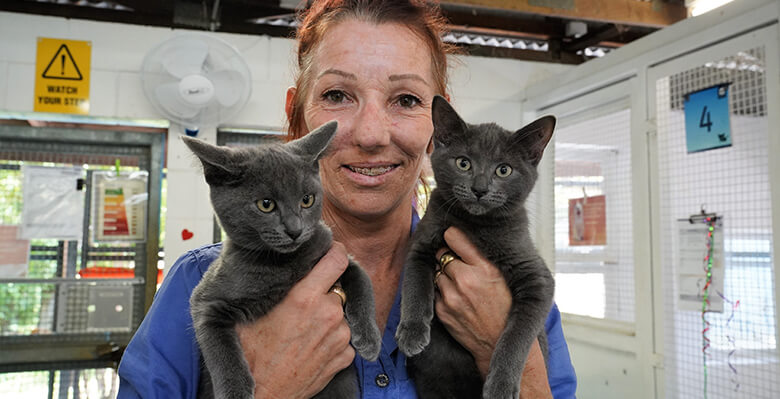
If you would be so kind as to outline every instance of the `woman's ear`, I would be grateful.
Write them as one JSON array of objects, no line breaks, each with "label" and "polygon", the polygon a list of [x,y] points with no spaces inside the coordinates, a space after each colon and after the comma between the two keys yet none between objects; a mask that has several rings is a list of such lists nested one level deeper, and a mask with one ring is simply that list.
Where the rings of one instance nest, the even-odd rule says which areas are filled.
[{"label": "woman's ear", "polygon": [[285,110],[288,121],[288,123],[291,123],[292,112],[294,104],[293,103],[295,95],[297,91],[297,87],[292,86],[287,89],[285,103]]}]

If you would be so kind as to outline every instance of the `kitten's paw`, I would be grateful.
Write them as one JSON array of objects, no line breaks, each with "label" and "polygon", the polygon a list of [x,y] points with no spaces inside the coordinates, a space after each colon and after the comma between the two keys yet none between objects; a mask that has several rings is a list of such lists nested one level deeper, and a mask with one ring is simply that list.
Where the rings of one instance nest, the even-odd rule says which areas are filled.
[{"label": "kitten's paw", "polygon": [[420,353],[430,342],[430,325],[424,322],[412,321],[402,321],[398,327],[395,336],[399,349],[408,356],[413,356]]},{"label": "kitten's paw", "polygon": [[499,381],[499,378],[489,375],[483,387],[483,399],[518,399],[520,390],[519,387],[519,382],[513,381]]},{"label": "kitten's paw", "polygon": [[382,336],[376,324],[373,321],[368,323],[362,328],[352,328],[352,344],[358,354],[362,357],[370,361],[374,361],[378,358],[381,348],[382,340]]}]

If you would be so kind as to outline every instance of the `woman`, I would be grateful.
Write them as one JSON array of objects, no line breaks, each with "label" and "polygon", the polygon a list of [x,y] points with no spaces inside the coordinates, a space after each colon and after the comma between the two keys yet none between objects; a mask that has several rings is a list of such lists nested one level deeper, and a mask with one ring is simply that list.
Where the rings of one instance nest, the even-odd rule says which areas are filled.
[{"label": "woman", "polygon": [[[354,362],[361,379],[362,398],[415,398],[413,383],[406,374],[404,355],[398,350],[393,337],[399,320],[399,283],[410,236],[418,219],[411,204],[425,157],[432,151],[430,107],[434,94],[446,95],[446,48],[439,38],[443,24],[436,10],[421,0],[325,0],[316,2],[307,12],[298,31],[298,62],[300,70],[295,87],[288,90],[286,105],[292,139],[327,121],[339,120],[339,131],[320,165],[324,196],[323,217],[334,233],[334,247],[273,311],[252,325],[238,327],[240,339],[255,380],[257,398],[309,398],[323,388],[337,372]],[[201,248],[186,254],[173,266],[147,316],[125,352],[119,372],[121,378],[120,397],[194,397],[197,387],[199,354],[190,327],[188,300],[190,293],[221,248],[217,245]],[[435,310],[452,335],[474,356],[484,377],[497,339],[505,323],[511,299],[503,279],[459,231],[450,228],[444,236],[449,248],[459,256],[438,280],[440,294]],[[349,344],[349,330],[343,318],[340,298],[327,292],[347,265],[347,252],[363,265],[373,282],[378,324],[384,335],[380,360],[370,363],[357,356]],[[556,398],[573,397],[576,382],[561,331],[558,311],[554,308],[547,323],[550,345],[550,375],[546,373],[539,346],[535,344],[523,374],[522,397],[550,397],[551,388]]]}]

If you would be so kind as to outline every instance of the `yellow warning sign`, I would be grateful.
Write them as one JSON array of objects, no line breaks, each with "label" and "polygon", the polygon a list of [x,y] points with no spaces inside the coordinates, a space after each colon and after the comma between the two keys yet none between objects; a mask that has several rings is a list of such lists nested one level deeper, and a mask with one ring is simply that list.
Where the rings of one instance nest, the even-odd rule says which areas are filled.
[{"label": "yellow warning sign", "polygon": [[36,62],[36,72],[34,104],[34,112],[49,112],[83,114],[89,114],[89,103],[91,48],[91,42],[48,38],[38,38]]}]

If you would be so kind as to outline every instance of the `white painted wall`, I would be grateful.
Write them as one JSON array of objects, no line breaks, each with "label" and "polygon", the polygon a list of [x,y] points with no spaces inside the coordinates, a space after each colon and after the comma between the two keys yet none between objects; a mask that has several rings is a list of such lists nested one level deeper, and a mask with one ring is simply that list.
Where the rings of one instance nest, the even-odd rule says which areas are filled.
[{"label": "white painted wall", "polygon": [[[163,118],[145,97],[139,72],[145,55],[160,42],[187,31],[162,28],[108,23],[0,12],[0,111],[32,112],[35,76],[36,37],[46,37],[92,41],[90,99],[90,116],[137,119],[158,119]],[[169,183],[166,234],[166,264],[170,265],[184,251],[212,242],[212,215],[207,189],[196,162],[180,140],[173,139],[169,141],[167,165]],[[292,80],[290,73],[292,41],[267,37],[227,34],[213,34],[236,47],[251,68],[253,94],[245,109],[230,123],[238,125],[282,126],[284,93]],[[216,134],[214,128],[202,128],[201,137],[214,142]],[[182,241],[181,233],[184,228],[194,232],[194,238]],[[170,131],[172,137],[181,134],[181,127],[172,125]]]},{"label": "white painted wall", "polygon": [[[115,118],[154,119],[163,118],[144,97],[139,72],[145,54],[160,42],[187,31],[163,28],[119,24],[0,12],[0,111],[32,112],[33,103],[36,37],[46,37],[92,41],[91,100],[90,116]],[[461,56],[453,64],[450,87],[453,103],[469,122],[493,121],[514,129],[519,128],[522,122],[521,104],[523,89],[530,84],[570,68],[569,66],[501,59]],[[284,127],[284,98],[286,88],[293,83],[294,41],[287,39],[220,33],[209,33],[234,45],[251,67],[253,92],[248,104],[229,125]],[[168,159],[168,190],[166,240],[166,265],[185,251],[212,242],[212,215],[205,184],[195,161],[180,140],[169,140]],[[202,128],[199,137],[214,141],[215,129]],[[182,242],[181,231],[185,228],[194,232],[194,238]],[[179,126],[171,126],[171,136],[181,134]]]}]

